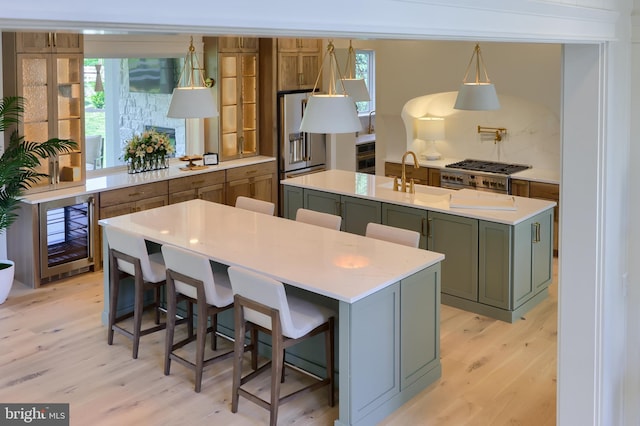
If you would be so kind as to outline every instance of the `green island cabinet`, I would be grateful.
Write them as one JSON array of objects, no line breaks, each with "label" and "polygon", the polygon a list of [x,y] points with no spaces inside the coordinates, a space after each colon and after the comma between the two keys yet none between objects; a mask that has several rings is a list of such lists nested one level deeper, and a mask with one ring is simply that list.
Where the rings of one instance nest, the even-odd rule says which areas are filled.
[{"label": "green island cabinet", "polygon": [[289,186],[284,186],[285,217],[294,219],[297,208],[301,207],[341,215],[343,219],[343,230],[363,235],[369,221],[417,231],[421,234],[420,247],[444,254],[445,258],[441,263],[441,280],[442,302],[446,304],[508,322],[514,322],[548,295],[547,287],[552,281],[553,229],[553,207],[515,225],[509,225],[413,207],[352,197],[311,189]]},{"label": "green island cabinet", "polygon": [[[295,220],[295,214],[298,208],[303,207],[312,210],[338,215],[342,217],[341,230],[360,235],[365,235],[366,227],[369,222],[381,223],[381,204],[380,202],[315,190],[305,189],[303,193],[298,195],[291,195],[292,189],[301,189],[285,186],[285,201],[284,205],[285,217]],[[292,196],[298,203],[287,202],[287,198]]]}]

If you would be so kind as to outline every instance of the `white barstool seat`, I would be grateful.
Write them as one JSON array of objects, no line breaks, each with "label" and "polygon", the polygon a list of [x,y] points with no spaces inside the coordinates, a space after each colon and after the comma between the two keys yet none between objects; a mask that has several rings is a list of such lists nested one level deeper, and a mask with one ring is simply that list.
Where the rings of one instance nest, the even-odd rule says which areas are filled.
[{"label": "white barstool seat", "polygon": [[[114,330],[133,340],[133,358],[137,359],[140,336],[158,331],[165,328],[166,324],[160,324],[160,289],[165,284],[166,274],[162,253],[154,253],[149,255],[144,238],[128,231],[108,226],[105,229],[109,247],[110,277],[110,299],[108,333],[108,344],[113,345]],[[134,278],[134,310],[117,317],[118,297],[121,280],[129,276]],[[155,326],[142,330],[141,326],[144,307],[144,292],[149,289],[154,289],[154,300],[152,306],[155,311]],[[123,320],[132,316],[134,317],[133,332],[129,331],[117,324]]]},{"label": "white barstool seat", "polygon": [[370,222],[366,226],[365,236],[373,238],[387,241],[408,246],[418,248],[420,241],[420,234],[419,232],[396,227]]},{"label": "white barstool seat", "polygon": [[269,215],[274,215],[275,211],[275,204],[271,202],[266,201],[247,197],[243,196],[238,196],[236,199],[235,207],[253,211]]},{"label": "white barstool seat", "polygon": [[331,214],[302,208],[299,208],[296,212],[296,221],[315,225],[337,230],[340,230],[342,218],[341,216]]},{"label": "white barstool seat", "polygon": [[[313,390],[324,385],[328,386],[329,405],[333,406],[335,401],[333,377],[334,355],[334,314],[330,309],[286,294],[282,283],[260,274],[232,265],[228,271],[234,295],[234,321],[236,341],[235,345],[232,396],[232,412],[237,412],[240,395],[270,411],[270,425],[276,426],[279,404],[299,395],[304,390]],[[325,333],[326,377],[280,398],[280,384],[284,379],[284,350],[319,333]],[[242,378],[242,343],[246,325],[272,336],[272,360]],[[271,365],[271,389],[270,402],[242,388],[244,384],[255,377]],[[257,350],[257,340],[253,340],[255,350]]]},{"label": "white barstool seat", "polygon": [[[233,295],[228,275],[224,273],[216,274],[215,279],[211,263],[208,258],[181,248],[165,244],[161,247],[166,266],[167,294],[167,322],[164,375],[170,375],[171,359],[195,371],[195,391],[200,392],[201,388],[203,369],[212,363],[232,356],[233,349],[204,360],[206,334],[211,331],[211,346],[212,350],[217,350],[217,314],[233,307]],[[188,334],[186,338],[178,342],[174,342],[174,335],[176,322],[177,304],[181,300],[187,300]],[[196,339],[196,360],[193,362],[179,355],[175,351]],[[197,304],[197,328],[195,336],[193,334],[193,304]],[[211,327],[206,327],[209,316],[211,320]]]}]

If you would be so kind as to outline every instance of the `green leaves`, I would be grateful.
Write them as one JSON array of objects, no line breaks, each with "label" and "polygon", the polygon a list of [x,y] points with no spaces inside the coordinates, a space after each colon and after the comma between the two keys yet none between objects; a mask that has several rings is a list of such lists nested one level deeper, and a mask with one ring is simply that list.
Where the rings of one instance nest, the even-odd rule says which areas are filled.
[{"label": "green leaves", "polygon": [[9,141],[0,159],[0,233],[14,222],[17,217],[16,211],[20,198],[26,190],[48,175],[37,171],[41,160],[75,149],[77,145],[75,141],[55,138],[42,142],[35,142],[25,141],[23,136],[19,136],[16,126],[20,121],[24,112],[24,99],[20,97],[5,97],[0,102],[0,131],[11,131]]}]

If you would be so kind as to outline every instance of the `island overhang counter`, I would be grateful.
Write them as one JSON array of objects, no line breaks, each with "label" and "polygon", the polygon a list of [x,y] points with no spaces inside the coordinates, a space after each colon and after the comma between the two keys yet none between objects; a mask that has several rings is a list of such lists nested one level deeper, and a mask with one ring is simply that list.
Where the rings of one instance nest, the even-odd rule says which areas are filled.
[{"label": "island overhang counter", "polygon": [[[292,290],[304,292],[313,298],[323,298],[338,311],[339,416],[335,425],[373,424],[385,417],[441,376],[439,349],[440,262],[445,258],[442,254],[399,245],[200,200],[184,202],[99,221],[103,227],[114,226],[140,234],[148,241],[157,244],[173,244],[204,255],[216,263],[243,266],[283,282]],[[109,269],[105,264],[105,308],[102,319],[105,323],[108,310]],[[306,360],[302,354],[299,361],[306,367],[324,360]]]}]

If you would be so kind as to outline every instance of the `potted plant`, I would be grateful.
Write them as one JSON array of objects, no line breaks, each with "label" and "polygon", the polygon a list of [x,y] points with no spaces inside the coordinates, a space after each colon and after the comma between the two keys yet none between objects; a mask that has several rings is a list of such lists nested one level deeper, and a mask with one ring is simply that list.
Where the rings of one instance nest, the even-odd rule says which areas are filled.
[{"label": "potted plant", "polygon": [[[25,102],[24,98],[16,96],[11,96],[0,99],[0,132],[10,131],[10,137],[0,158],[0,236],[17,218],[16,209],[23,193],[41,178],[48,176],[35,170],[40,164],[40,160],[71,150],[78,145],[74,141],[55,138],[42,142],[30,142],[24,140],[24,136],[19,136],[18,125],[23,115]],[[0,259],[0,304],[4,303],[12,285],[14,274],[14,261]]]}]

